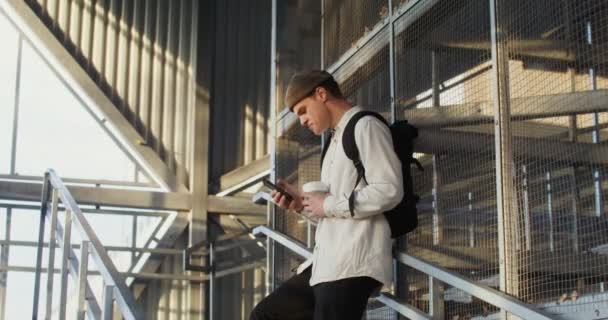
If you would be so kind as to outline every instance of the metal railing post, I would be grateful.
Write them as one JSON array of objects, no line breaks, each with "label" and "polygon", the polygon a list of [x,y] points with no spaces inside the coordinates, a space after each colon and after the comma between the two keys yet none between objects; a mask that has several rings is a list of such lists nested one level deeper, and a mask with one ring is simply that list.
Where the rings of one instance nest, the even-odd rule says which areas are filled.
[{"label": "metal railing post", "polygon": [[69,266],[68,265],[70,257],[71,239],[72,213],[68,208],[65,212],[65,216],[64,231],[62,245],[63,249],[61,271],[61,283],[60,296],[59,315],[59,319],[66,319],[66,308],[67,296],[68,278]]},{"label": "metal railing post", "polygon": [[110,285],[105,285],[107,286],[104,286],[103,294],[102,309],[102,315],[101,319],[104,320],[112,320],[113,316],[114,290],[114,286]]},{"label": "metal railing post", "polygon": [[440,281],[429,275],[429,303],[430,301],[429,308],[429,312],[433,319],[444,319],[445,308],[444,303],[444,293],[443,286]]},{"label": "metal railing post", "polygon": [[[76,259],[70,260],[73,251],[70,246],[71,221],[72,219],[81,236],[83,241],[89,241],[89,251],[95,264],[102,276],[105,283],[115,286],[114,298],[124,318],[129,320],[144,319],[144,314],[137,303],[133,294],[127,286],[124,279],[116,268],[111,259],[71,194],[62,181],[53,170],[49,170],[49,177],[53,187],[59,190],[59,194],[62,202],[66,208],[66,221],[63,246],[64,246],[63,267],[65,271],[69,267],[73,276],[78,274],[78,265]],[[93,314],[93,318],[100,318],[101,311],[96,299],[90,299],[86,301],[88,306],[88,312]],[[63,317],[65,314],[65,292],[67,284],[67,272],[62,272],[62,299]],[[87,288],[88,296],[91,297],[91,290],[87,282],[86,286]]]},{"label": "metal railing post", "polygon": [[86,293],[86,285],[88,268],[89,246],[89,241],[82,241],[80,251],[81,249],[80,260],[78,278],[79,279],[78,284],[79,284],[78,291],[78,301],[77,314],[76,318],[79,320],[84,320],[86,315],[85,302],[87,298]]},{"label": "metal railing post", "polygon": [[50,184],[49,175],[48,173],[45,173],[43,182],[41,200],[40,221],[39,225],[38,242],[37,254],[35,272],[34,290],[34,294],[32,306],[32,319],[38,319],[38,311],[40,291],[40,284],[41,270],[43,249],[45,217],[46,215],[48,205]]},{"label": "metal railing post", "polygon": [[52,192],[52,208],[50,224],[49,237],[49,251],[47,273],[47,288],[45,316],[45,319],[50,320],[51,318],[53,298],[53,289],[55,258],[56,236],[56,232],[58,212],[59,194],[58,190],[54,189]]}]

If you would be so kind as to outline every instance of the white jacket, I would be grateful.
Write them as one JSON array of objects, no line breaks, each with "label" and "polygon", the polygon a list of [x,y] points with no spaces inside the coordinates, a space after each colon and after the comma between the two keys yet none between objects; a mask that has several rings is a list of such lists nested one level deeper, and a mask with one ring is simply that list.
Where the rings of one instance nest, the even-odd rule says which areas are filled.
[{"label": "white jacket", "polygon": [[362,117],[355,126],[355,138],[362,163],[366,170],[366,179],[369,184],[362,180],[355,191],[354,218],[349,211],[348,200],[357,178],[356,170],[351,160],[345,155],[342,145],[343,129],[354,114],[363,110],[359,107],[354,107],[346,112],[339,121],[324,160],[320,180],[330,186],[330,195],[325,200],[323,205],[326,217],[319,219],[315,237],[316,243],[312,257],[299,266],[298,274],[313,264],[310,285],[353,277],[366,276],[374,278],[387,286],[392,282],[392,242],[389,225],[382,212],[389,210],[397,205],[403,197],[403,190],[401,164],[394,151],[390,131],[387,126],[373,116]]}]

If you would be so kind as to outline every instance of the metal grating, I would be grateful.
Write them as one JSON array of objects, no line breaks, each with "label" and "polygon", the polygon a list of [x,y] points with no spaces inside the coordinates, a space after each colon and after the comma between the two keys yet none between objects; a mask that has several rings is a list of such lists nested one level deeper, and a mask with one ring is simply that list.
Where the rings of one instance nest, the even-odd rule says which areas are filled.
[{"label": "metal grating", "polygon": [[390,58],[388,40],[390,35],[387,26],[371,39],[370,43],[385,44],[378,50],[371,50],[371,47],[364,47],[350,59],[364,61],[366,62],[356,69],[350,65],[346,65],[338,69],[334,73],[335,77],[348,101],[355,105],[359,105],[365,109],[377,112],[381,114],[388,120],[390,120],[390,87],[389,64]]},{"label": "metal grating", "polygon": [[[499,39],[499,62],[503,69],[499,75],[504,81],[508,96],[504,103],[504,109],[538,116],[522,121],[511,121],[509,130],[513,148],[513,160],[515,214],[506,226],[506,236],[515,246],[516,257],[507,261],[507,277],[512,280],[508,289],[524,301],[543,305],[560,314],[594,308],[584,302],[593,295],[596,303],[607,300],[602,294],[608,274],[606,252],[601,249],[608,242],[605,200],[606,171],[605,164],[606,155],[600,149],[606,142],[607,108],[595,113],[576,111],[583,106],[606,100],[597,95],[608,88],[607,48],[608,38],[608,5],[601,1],[559,1],[553,2],[497,1],[497,27],[505,31]],[[539,143],[535,154],[519,153],[532,138]],[[556,146],[560,149],[561,157],[547,157]],[[574,111],[567,114],[554,113],[567,108]],[[561,103],[551,99],[560,96]],[[575,96],[577,100],[568,99]]]},{"label": "metal grating", "polygon": [[324,0],[324,39],[323,44],[324,62],[325,66],[329,66],[336,62],[347,50],[353,49],[357,49],[357,41],[377,27],[387,18],[389,13],[387,0],[356,1],[340,0]]},{"label": "metal grating", "polygon": [[[418,142],[419,159],[425,169],[422,173],[413,168],[416,193],[420,194],[419,211],[419,228],[401,243],[409,253],[460,273],[473,280],[489,279],[498,274],[498,261],[496,191],[493,127],[490,123],[476,119],[476,113],[468,113],[468,107],[474,105],[484,113],[493,114],[490,94],[491,76],[490,23],[488,1],[475,0],[471,1],[440,1],[432,7],[415,6],[395,23],[404,27],[396,33],[395,43],[396,67],[396,98],[397,118],[408,120],[419,127],[421,138]],[[401,295],[407,294],[409,302],[428,311],[428,278],[400,265],[400,282],[397,287]],[[457,295],[446,295],[444,309],[446,319],[482,315],[480,303],[472,300],[460,301]],[[428,110],[444,114],[444,117],[434,115],[421,121]],[[451,116],[458,117],[457,121],[441,122]],[[420,16],[420,19],[412,21],[409,16]]]}]

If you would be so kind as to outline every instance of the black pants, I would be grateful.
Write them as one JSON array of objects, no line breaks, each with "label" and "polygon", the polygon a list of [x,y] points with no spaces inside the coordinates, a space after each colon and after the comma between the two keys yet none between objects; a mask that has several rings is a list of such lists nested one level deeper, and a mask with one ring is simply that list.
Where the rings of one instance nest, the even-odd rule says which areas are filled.
[{"label": "black pants", "polygon": [[358,277],[317,284],[311,288],[309,281],[311,274],[311,267],[300,274],[294,276],[284,283],[256,306],[250,316],[250,320],[302,320],[306,319],[323,320],[360,320],[366,307],[368,299],[374,290],[382,284],[371,277]]}]

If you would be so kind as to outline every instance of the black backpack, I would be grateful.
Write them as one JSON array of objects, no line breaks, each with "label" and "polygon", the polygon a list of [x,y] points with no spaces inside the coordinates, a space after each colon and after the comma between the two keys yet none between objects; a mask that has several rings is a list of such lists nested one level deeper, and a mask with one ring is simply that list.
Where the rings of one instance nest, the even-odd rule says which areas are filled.
[{"label": "black backpack", "polygon": [[[371,111],[362,111],[355,114],[349,121],[344,130],[342,143],[346,156],[352,160],[358,174],[356,182],[349,198],[349,210],[354,217],[354,190],[363,178],[367,182],[365,176],[365,169],[360,160],[358,148],[355,141],[354,132],[356,123],[362,118],[366,116],[373,116],[379,119],[390,128],[394,147],[396,154],[400,160],[402,165],[404,196],[400,203],[394,208],[383,213],[387,220],[390,227],[392,238],[396,238],[414,230],[418,226],[418,221],[416,204],[420,198],[413,191],[413,183],[411,171],[411,164],[415,164],[420,170],[424,170],[420,163],[413,156],[413,141],[418,136],[418,132],[417,128],[409,124],[406,120],[398,121],[391,125],[379,114]],[[324,145],[321,158],[321,166],[331,140],[331,133],[326,139]]]}]

